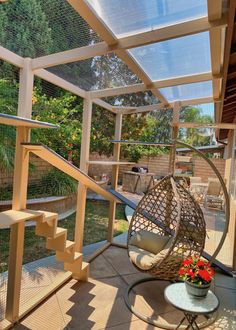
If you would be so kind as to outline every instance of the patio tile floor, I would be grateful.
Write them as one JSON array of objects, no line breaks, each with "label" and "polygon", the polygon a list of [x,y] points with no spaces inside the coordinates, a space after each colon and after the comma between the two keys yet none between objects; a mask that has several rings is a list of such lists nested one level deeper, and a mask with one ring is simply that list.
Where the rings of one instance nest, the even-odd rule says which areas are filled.
[{"label": "patio tile floor", "polygon": [[[123,297],[124,291],[128,284],[137,279],[148,276],[137,271],[130,263],[125,249],[114,247],[110,247],[105,251],[91,263],[91,268],[90,277],[88,282],[78,282],[74,280],[68,282],[24,319],[19,324],[14,327],[15,330],[54,330],[66,329],[64,330],[76,329],[80,330],[99,329],[128,330],[128,329],[143,330],[158,329],[140,320],[129,311],[126,306]],[[163,295],[164,288],[169,284],[163,281],[144,283],[135,289],[135,296],[132,291],[130,298],[136,309],[149,316],[156,317],[158,312],[161,313],[158,318],[166,324],[171,323],[176,323],[182,317],[182,313],[177,311],[165,302]],[[212,288],[219,297],[221,305],[220,305],[218,318],[214,325],[208,327],[208,329],[212,329],[231,330],[236,329],[236,280],[217,272],[215,278],[215,282]]]}]

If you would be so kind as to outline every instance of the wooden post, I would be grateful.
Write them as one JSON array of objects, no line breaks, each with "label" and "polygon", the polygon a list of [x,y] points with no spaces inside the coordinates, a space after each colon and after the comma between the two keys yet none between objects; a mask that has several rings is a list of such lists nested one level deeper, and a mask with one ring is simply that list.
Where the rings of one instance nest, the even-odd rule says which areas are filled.
[{"label": "wooden post", "polygon": [[[110,202],[109,210],[109,214],[108,233],[107,238],[108,242],[112,243],[113,239],[114,224],[116,212],[116,202]],[[117,115],[116,113],[115,126],[115,137],[114,135],[115,140],[121,140],[122,124],[122,114],[118,113]],[[118,181],[119,169],[119,165],[113,165],[112,168],[112,174],[111,183],[112,189],[116,190],[117,189]],[[113,160],[115,161],[119,161],[120,157],[120,143],[115,143],[113,149]]]},{"label": "wooden post", "polygon": [[[21,284],[22,266],[24,243],[24,222],[19,223],[11,226],[9,255],[8,276],[6,311],[5,317],[11,322],[16,322],[19,317],[19,307]],[[27,194],[28,176],[29,156],[24,151],[21,142],[30,142],[30,129],[25,127],[18,127],[16,137],[15,160],[14,168],[13,197],[12,208],[16,210],[26,209]],[[31,118],[32,106],[33,83],[34,77],[30,67],[30,59],[26,58],[20,73],[20,84],[18,106],[18,116],[27,118]]]},{"label": "wooden post", "polygon": [[[88,170],[88,165],[90,146],[91,118],[92,120],[92,101],[89,99],[84,99],[83,117],[82,136],[81,144],[80,161],[80,169],[87,174]],[[84,228],[85,214],[86,204],[87,188],[83,183],[79,183],[78,187],[77,198],[76,220],[75,231],[75,250],[78,252],[82,252],[83,244]]]},{"label": "wooden post", "polygon": [[175,170],[175,165],[176,147],[176,142],[178,135],[178,127],[180,111],[180,102],[175,102],[174,105],[173,109],[172,134],[173,146],[170,150],[169,167],[169,173],[174,174]]}]

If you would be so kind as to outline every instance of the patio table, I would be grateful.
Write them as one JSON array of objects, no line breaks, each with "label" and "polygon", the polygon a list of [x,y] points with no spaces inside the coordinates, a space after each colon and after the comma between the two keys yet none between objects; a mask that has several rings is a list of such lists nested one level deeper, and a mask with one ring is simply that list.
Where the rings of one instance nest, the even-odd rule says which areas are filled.
[{"label": "patio table", "polygon": [[219,300],[213,292],[209,290],[206,297],[196,297],[192,295],[188,294],[184,283],[176,283],[168,286],[165,290],[164,294],[166,301],[176,308],[184,313],[184,316],[179,323],[175,329],[179,329],[182,324],[183,324],[184,320],[187,320],[188,324],[186,328],[187,329],[191,328],[195,330],[196,329],[200,329],[196,321],[199,315],[204,315],[208,319],[210,318],[209,315],[214,313],[218,308],[219,304]]}]

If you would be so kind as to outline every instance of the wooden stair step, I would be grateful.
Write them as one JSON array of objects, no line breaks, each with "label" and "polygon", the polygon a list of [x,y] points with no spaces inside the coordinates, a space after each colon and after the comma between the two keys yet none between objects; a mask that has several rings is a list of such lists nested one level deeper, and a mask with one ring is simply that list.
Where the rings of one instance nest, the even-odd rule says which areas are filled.
[{"label": "wooden stair step", "polygon": [[46,248],[52,250],[58,251],[65,252],[66,246],[67,229],[62,228],[60,227],[56,227],[56,232],[53,238],[47,238]]},{"label": "wooden stair step", "polygon": [[46,221],[45,220],[37,222],[35,231],[36,235],[41,236],[48,238],[54,238],[56,235],[57,221],[58,221],[57,217],[53,218],[50,218],[50,220]]},{"label": "wooden stair step", "polygon": [[67,251],[65,252],[56,251],[56,258],[57,260],[65,263],[70,264],[74,263],[77,259],[82,258],[82,254],[78,252],[76,252],[68,253]]},{"label": "wooden stair step", "polygon": [[43,220],[41,221],[45,222],[50,221],[56,218],[57,220],[58,218],[58,214],[53,212],[43,211],[39,211],[43,213]]},{"label": "wooden stair step", "polygon": [[75,246],[75,242],[68,240],[66,240],[65,246],[65,250],[64,252],[58,251],[56,251],[56,257],[58,261],[62,261],[70,263],[75,261],[75,259],[79,256],[75,256],[74,248]]},{"label": "wooden stair step", "polygon": [[22,222],[29,220],[36,220],[44,218],[42,212],[38,211],[25,209],[26,210],[18,210],[20,211],[12,210],[8,210],[0,213],[0,228],[5,228],[14,224]]},{"label": "wooden stair step", "polygon": [[89,276],[89,263],[85,262],[82,262],[81,268],[80,272],[73,272],[72,276],[73,276],[74,279],[82,281],[87,281]]},{"label": "wooden stair step", "polygon": [[65,262],[64,265],[64,269],[67,271],[71,271],[73,273],[80,273],[80,272],[82,268],[82,261],[83,257],[82,253],[79,253],[80,255],[75,261],[71,263]]}]

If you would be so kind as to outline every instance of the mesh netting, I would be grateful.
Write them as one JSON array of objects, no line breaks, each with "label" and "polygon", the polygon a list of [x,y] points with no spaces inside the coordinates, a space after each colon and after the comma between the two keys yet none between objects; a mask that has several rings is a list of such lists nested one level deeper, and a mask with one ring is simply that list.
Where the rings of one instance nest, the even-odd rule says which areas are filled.
[{"label": "mesh netting", "polygon": [[[15,128],[10,126],[2,125],[0,123],[0,212],[11,209],[11,204],[13,189],[13,169],[14,165],[15,145]],[[7,281],[8,277],[6,272],[8,267],[9,253],[9,248],[10,232],[8,228],[0,228],[0,322],[4,317],[6,302]]]},{"label": "mesh netting", "polygon": [[76,11],[64,0],[34,0],[30,1],[20,0],[12,0],[5,3],[0,3],[0,41],[1,45],[22,56],[32,58],[48,54],[71,49],[95,43],[99,41],[98,37]]},{"label": "mesh netting", "polygon": [[159,103],[156,97],[154,97],[152,93],[148,91],[146,92],[142,92],[127,94],[116,96],[108,97],[104,98],[104,100],[112,105],[117,106],[133,106],[135,107],[149,105],[153,104],[157,104]]},{"label": "mesh netting", "polygon": [[47,70],[74,84],[87,91],[92,90],[109,88],[122,86],[134,84],[140,82],[137,76],[129,69],[125,63],[114,54],[110,54],[108,55],[98,56],[94,58],[63,65],[52,67]]}]

